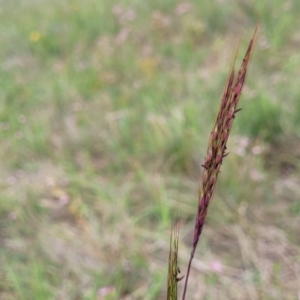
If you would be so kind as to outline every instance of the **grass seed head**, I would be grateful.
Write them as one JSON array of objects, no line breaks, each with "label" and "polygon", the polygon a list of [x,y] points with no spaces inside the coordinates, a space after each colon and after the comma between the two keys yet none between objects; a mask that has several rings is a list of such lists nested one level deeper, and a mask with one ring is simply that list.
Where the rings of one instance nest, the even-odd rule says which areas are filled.
[{"label": "grass seed head", "polygon": [[198,206],[194,230],[193,247],[190,258],[185,281],[182,299],[185,300],[187,285],[191,264],[205,221],[209,205],[212,200],[220,169],[223,160],[228,154],[226,151],[226,146],[231,130],[235,115],[240,109],[237,108],[245,80],[250,59],[253,49],[254,42],[257,30],[256,28],[236,77],[234,67],[237,54],[236,55],[230,70],[228,80],[221,101],[220,107],[209,141],[205,163],[202,165],[203,169],[198,200]]},{"label": "grass seed head", "polygon": [[177,300],[178,294],[177,290],[178,282],[185,276],[180,276],[180,270],[178,266],[178,252],[179,230],[179,224],[177,223],[173,225],[170,240],[169,261],[168,277],[167,296],[167,300]]}]

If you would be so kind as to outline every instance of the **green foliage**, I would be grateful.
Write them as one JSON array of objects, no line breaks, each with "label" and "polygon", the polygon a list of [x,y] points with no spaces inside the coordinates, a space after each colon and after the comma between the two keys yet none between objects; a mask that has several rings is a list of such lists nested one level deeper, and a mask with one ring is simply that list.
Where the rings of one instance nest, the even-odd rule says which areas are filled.
[{"label": "green foliage", "polygon": [[243,115],[241,119],[236,122],[239,124],[239,130],[242,135],[248,136],[254,139],[257,138],[266,140],[267,142],[274,141],[282,134],[283,130],[281,123],[281,119],[283,114],[282,109],[278,104],[272,102],[271,96],[268,92],[266,95],[261,95],[250,100],[244,105],[244,110],[242,113]]},{"label": "green foliage", "polygon": [[[130,296],[143,299],[164,299],[167,258],[168,230],[175,209],[187,220],[184,235],[192,228],[199,170],[203,160],[209,132],[217,110],[230,63],[240,38],[250,35],[257,21],[261,21],[261,30],[241,103],[242,111],[233,132],[246,135],[259,146],[271,146],[278,133],[300,135],[299,129],[298,38],[298,1],[289,1],[286,7],[278,0],[264,6],[257,0],[251,7],[243,5],[243,1],[213,1],[205,3],[194,1],[87,0],[83,1],[13,0],[0,2],[0,134],[0,195],[0,259],[4,266],[0,270],[0,300],[23,299],[94,299],[106,291],[105,300]],[[229,204],[236,208],[250,192],[264,217],[277,224],[287,237],[298,237],[296,222],[288,222],[291,215],[297,220],[298,208],[291,200],[281,207],[276,206],[282,219],[275,218],[266,199],[273,204],[284,199],[271,188],[265,189],[251,177],[251,170],[267,172],[266,180],[272,185],[269,174],[281,181],[279,174],[264,170],[263,157],[253,161],[247,172],[241,168],[233,146],[229,172],[225,172],[216,196],[224,198],[227,182],[232,193]],[[218,241],[223,241],[226,234],[220,233],[233,218],[226,208],[216,205],[207,225],[215,227]],[[249,298],[247,284],[243,280],[236,282],[233,276],[224,279],[220,288],[221,298],[241,288],[240,299]],[[264,286],[277,291],[278,299],[287,298],[294,290],[293,282],[287,287],[278,274],[276,284],[271,275]],[[229,254],[227,265],[241,260]],[[204,290],[204,297],[213,297],[211,290]],[[246,150],[248,157],[252,155],[251,142]],[[296,200],[299,192],[291,190],[291,197]],[[282,270],[290,269],[289,263],[282,262]],[[213,255],[208,242],[204,248]],[[284,241],[287,248],[297,247]],[[202,260],[209,260],[204,250]],[[288,138],[281,143],[290,144]]]}]

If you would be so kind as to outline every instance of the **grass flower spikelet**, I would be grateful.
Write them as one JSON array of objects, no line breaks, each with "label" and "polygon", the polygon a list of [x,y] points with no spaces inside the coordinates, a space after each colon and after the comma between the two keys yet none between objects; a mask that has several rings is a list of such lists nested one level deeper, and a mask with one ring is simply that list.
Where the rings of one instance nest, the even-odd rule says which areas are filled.
[{"label": "grass flower spikelet", "polygon": [[211,202],[224,156],[225,157],[228,155],[226,146],[236,113],[242,109],[237,109],[237,108],[247,73],[249,63],[253,49],[257,28],[256,28],[245,55],[237,75],[235,76],[234,64],[236,59],[236,55],[230,70],[227,84],[222,97],[219,111],[214,125],[211,134],[209,141],[206,158],[204,164],[202,165],[203,169],[199,192],[198,203],[198,207],[196,216],[193,240],[193,244],[185,281],[182,299],[185,300],[188,279],[191,265],[205,221],[209,205]]}]

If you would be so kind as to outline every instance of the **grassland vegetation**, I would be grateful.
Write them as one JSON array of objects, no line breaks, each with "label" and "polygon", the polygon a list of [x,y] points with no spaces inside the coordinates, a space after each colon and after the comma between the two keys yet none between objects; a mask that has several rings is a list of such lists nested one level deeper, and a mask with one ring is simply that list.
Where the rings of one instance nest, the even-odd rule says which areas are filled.
[{"label": "grassland vegetation", "polygon": [[[98,299],[165,299],[170,226],[177,212],[183,220],[179,242],[179,264],[183,275],[189,258],[201,166],[204,162],[207,140],[217,111],[230,64],[239,42],[250,36],[259,18],[260,24],[256,48],[240,104],[243,109],[236,121],[228,146],[229,155],[225,163],[191,272],[190,287],[191,299],[295,299],[300,288],[299,257],[300,244],[299,163],[300,151],[299,102],[300,86],[298,82],[300,70],[299,1],[251,1],[188,1],[167,0],[155,1],[117,0],[56,1],[13,0],[0,2],[0,83],[0,229],[0,300],[31,299]],[[240,54],[244,54],[247,44],[240,44]]]}]

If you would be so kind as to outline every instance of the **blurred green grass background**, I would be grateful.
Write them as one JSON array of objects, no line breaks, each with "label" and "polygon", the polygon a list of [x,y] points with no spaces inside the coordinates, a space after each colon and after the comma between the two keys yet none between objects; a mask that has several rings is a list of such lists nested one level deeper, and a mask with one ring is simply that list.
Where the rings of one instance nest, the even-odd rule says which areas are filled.
[{"label": "blurred green grass background", "polygon": [[296,0],[286,1],[184,1],[92,0],[80,1],[13,0],[0,2],[0,83],[0,186],[1,190],[0,213],[0,298],[4,300],[15,299],[165,299],[168,249],[171,223],[178,216],[182,221],[180,248],[180,266],[184,273],[191,246],[191,236],[196,208],[200,166],[203,162],[209,136],[232,59],[239,44],[240,48],[238,59],[242,57],[256,25],[260,21],[257,43],[241,102],[242,112],[237,115],[229,145],[230,156],[225,160],[217,190],[197,253],[190,281],[189,299],[296,299],[300,289],[300,239],[299,164],[300,152],[299,49],[300,2]]}]

